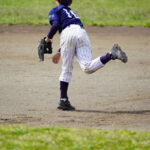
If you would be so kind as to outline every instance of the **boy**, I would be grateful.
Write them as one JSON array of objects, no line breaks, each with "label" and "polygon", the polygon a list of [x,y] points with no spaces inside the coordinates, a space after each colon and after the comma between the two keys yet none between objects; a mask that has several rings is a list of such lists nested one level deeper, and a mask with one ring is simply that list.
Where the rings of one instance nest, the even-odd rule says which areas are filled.
[{"label": "boy", "polygon": [[53,8],[49,13],[49,21],[52,26],[45,40],[47,43],[50,42],[53,37],[58,30],[59,30],[60,36],[60,47],[61,47],[57,53],[53,57],[53,61],[56,65],[59,61],[60,57],[61,56],[63,64],[62,65],[62,71],[59,79],[60,81],[60,100],[59,104],[58,109],[65,110],[75,110],[75,106],[74,108],[70,103],[68,99],[67,90],[68,92],[68,86],[72,76],[73,64],[73,59],[75,55],[77,57],[76,58],[82,70],[87,73],[90,74],[101,68],[108,62],[113,59],[118,59],[125,63],[127,62],[127,57],[126,55],[117,44],[114,44],[114,45],[110,52],[109,52],[105,55],[92,60],[92,55],[91,51],[90,42],[87,34],[80,19],[76,15],[69,7],[72,3],[72,0],[56,0],[56,3],[57,7]]}]

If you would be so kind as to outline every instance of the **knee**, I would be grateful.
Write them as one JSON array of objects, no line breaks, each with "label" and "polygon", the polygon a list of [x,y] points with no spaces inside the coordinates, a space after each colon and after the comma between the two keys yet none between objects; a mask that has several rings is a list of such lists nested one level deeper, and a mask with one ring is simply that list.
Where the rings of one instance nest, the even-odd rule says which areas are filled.
[{"label": "knee", "polygon": [[100,68],[98,67],[93,67],[93,64],[92,66],[90,61],[89,63],[87,63],[81,66],[81,67],[84,73],[85,72],[87,74],[91,74],[98,70]]},{"label": "knee", "polygon": [[94,72],[88,67],[90,66],[83,66],[82,69],[82,71],[86,73],[86,74],[90,74]]}]

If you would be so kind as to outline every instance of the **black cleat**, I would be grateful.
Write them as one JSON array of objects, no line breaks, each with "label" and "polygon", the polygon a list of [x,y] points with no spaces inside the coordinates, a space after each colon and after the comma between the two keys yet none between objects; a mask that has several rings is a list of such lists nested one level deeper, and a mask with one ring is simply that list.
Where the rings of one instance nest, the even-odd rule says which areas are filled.
[{"label": "black cleat", "polygon": [[75,109],[75,107],[73,107],[70,103],[68,99],[61,99],[59,103],[59,106],[57,108],[61,110],[72,111],[76,110]]}]

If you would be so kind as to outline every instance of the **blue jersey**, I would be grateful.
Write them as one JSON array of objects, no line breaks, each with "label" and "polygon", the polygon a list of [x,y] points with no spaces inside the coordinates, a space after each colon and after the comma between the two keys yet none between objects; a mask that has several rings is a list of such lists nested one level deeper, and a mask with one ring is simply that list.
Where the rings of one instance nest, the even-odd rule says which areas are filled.
[{"label": "blue jersey", "polygon": [[62,5],[60,5],[52,9],[49,13],[49,22],[52,24],[53,21],[58,21],[60,25],[59,27],[59,31],[60,33],[63,29],[72,24],[76,24],[82,27],[83,27],[83,25],[79,18],[74,13],[69,7]]}]

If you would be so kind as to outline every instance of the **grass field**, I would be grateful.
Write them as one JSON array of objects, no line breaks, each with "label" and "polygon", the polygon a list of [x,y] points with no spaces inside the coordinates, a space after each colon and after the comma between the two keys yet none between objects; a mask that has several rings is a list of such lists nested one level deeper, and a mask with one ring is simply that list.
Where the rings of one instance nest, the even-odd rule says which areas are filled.
[{"label": "grass field", "polygon": [[[94,0],[96,1],[88,0],[74,0],[72,7],[71,5],[72,8],[78,15],[82,20],[85,25],[111,26],[145,26],[150,27],[150,9],[149,0]],[[0,0],[0,24],[48,24],[48,14],[49,10],[55,7],[55,0],[25,0]]]},{"label": "grass field", "polygon": [[150,148],[150,132],[136,132],[123,130],[113,131],[103,131],[99,130],[83,129],[67,129],[59,127],[44,128],[40,128],[21,126],[0,126],[0,149],[3,150],[149,150]]}]

